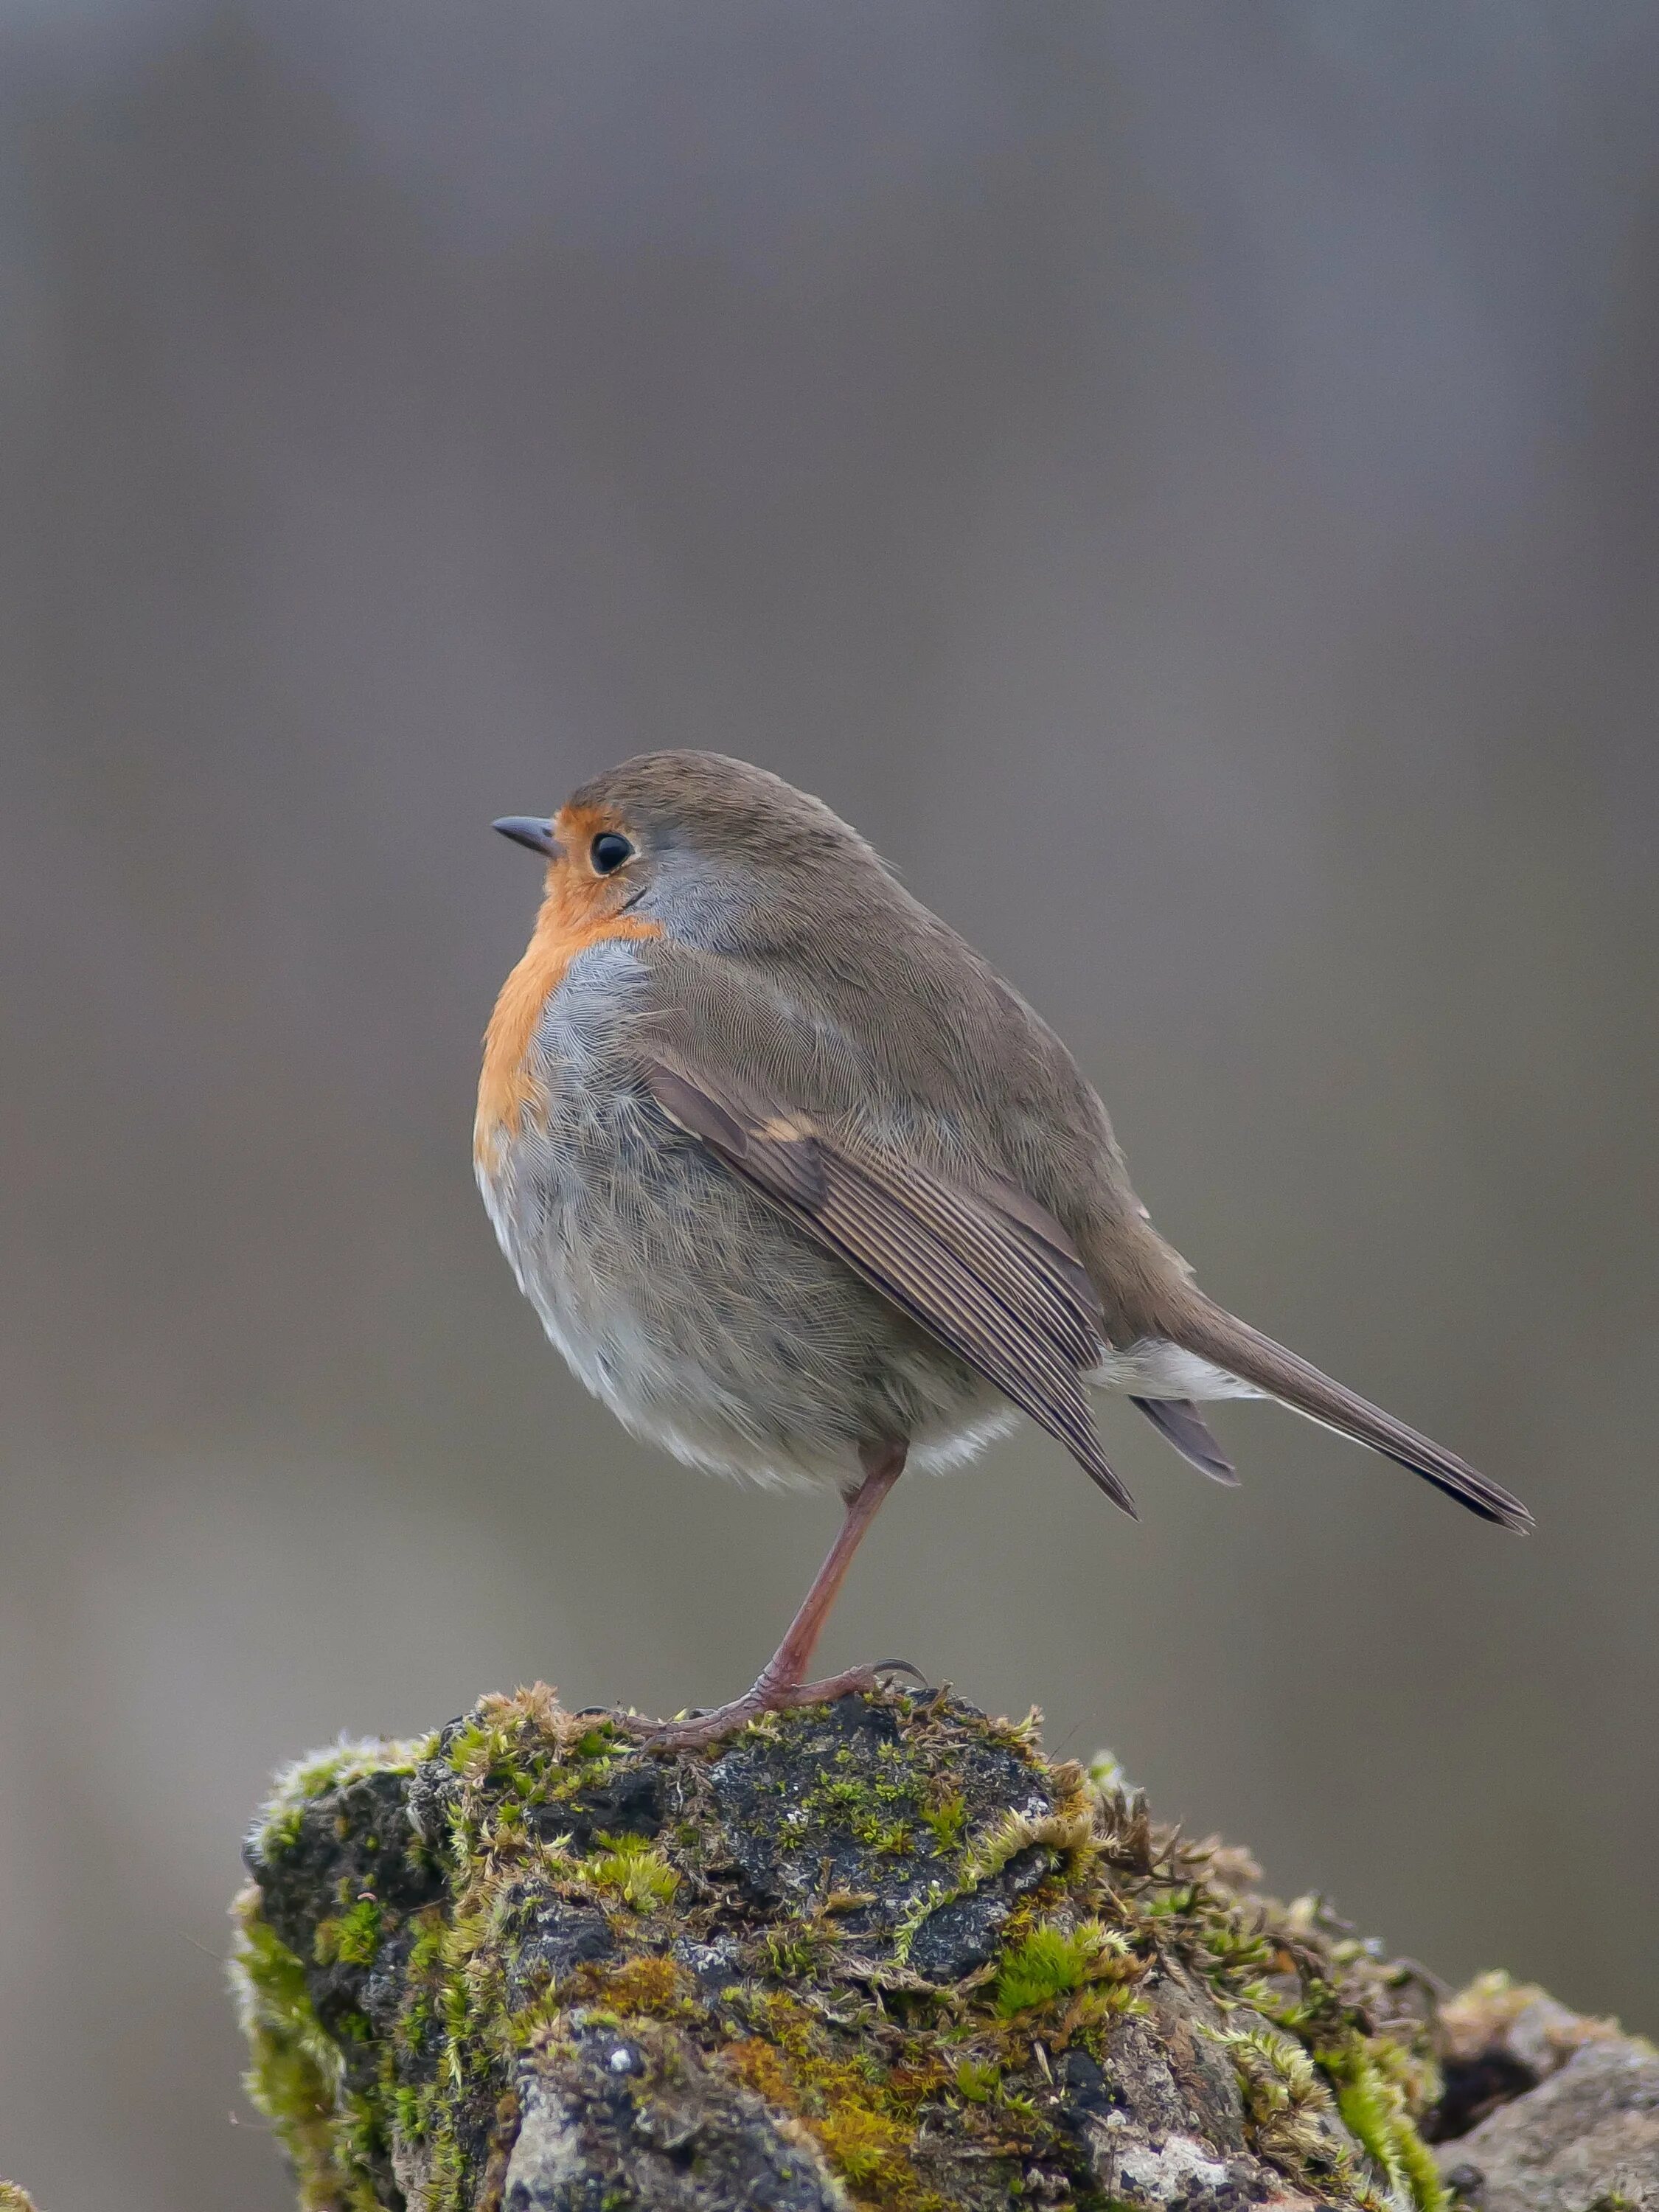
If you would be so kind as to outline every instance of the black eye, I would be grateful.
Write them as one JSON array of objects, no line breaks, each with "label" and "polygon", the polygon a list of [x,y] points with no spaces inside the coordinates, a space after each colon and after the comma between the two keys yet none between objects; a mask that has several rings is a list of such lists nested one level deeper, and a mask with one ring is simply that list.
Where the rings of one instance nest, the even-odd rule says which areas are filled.
[{"label": "black eye", "polygon": [[602,877],[614,872],[634,854],[635,848],[626,836],[616,832],[603,832],[595,836],[590,848],[590,856],[594,871]]}]

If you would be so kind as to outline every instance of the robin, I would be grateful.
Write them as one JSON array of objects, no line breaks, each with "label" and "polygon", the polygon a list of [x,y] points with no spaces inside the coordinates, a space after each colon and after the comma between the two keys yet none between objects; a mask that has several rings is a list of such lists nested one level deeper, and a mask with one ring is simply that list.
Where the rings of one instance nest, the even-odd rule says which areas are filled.
[{"label": "robin", "polygon": [[709,1743],[761,1711],[824,1700],[873,1685],[873,1668],[809,1680],[811,1652],[860,1540],[906,1464],[933,1471],[966,1462],[1024,1413],[1057,1439],[1117,1507],[1136,1510],[1097,1439],[1090,1392],[1123,1393],[1182,1456],[1218,1483],[1237,1480],[1199,1407],[1216,1397],[1268,1397],[1401,1463],[1486,1519],[1523,1531],[1527,1509],[1460,1459],[1211,1302],[1137,1200],[1103,1105],[1059,1038],[963,939],[909,894],[866,840],[822,803],[764,770],[707,751],[662,751],[634,758],[583,786],[553,818],[508,817],[493,826],[546,859],[545,891],[528,948],[502,988],[486,1034],[474,1142],[483,1198],[520,1285],[576,1375],[634,1431],[693,1465],[769,1484],[836,1486],[846,1505],[842,1528],[778,1650],[744,1698],[659,1732],[663,1743]]}]

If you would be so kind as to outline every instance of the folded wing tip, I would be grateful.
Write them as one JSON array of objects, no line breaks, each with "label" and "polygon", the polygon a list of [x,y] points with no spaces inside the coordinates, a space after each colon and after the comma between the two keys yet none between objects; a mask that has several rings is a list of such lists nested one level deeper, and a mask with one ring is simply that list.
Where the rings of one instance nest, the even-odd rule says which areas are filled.
[{"label": "folded wing tip", "polygon": [[1139,1521],[1140,1516],[1133,1496],[1109,1464],[1097,1454],[1086,1457],[1072,1446],[1073,1455],[1092,1480],[1112,1502],[1133,1520]]}]

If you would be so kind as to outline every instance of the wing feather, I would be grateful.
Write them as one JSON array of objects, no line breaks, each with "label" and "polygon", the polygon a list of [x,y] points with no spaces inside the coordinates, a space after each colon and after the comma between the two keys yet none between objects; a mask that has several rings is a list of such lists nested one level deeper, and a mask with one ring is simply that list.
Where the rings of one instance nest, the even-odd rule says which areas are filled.
[{"label": "wing feather", "polygon": [[781,1206],[799,1225],[987,1379],[1065,1446],[1098,1486],[1132,1516],[1134,1504],[1102,1453],[1084,1380],[1105,1351],[1100,1302],[1063,1227],[1011,1184],[983,1194],[951,1182],[915,1160],[828,1130],[815,1118],[766,1096],[752,1081],[653,1042],[641,1054],[644,1087],[669,1120]]},{"label": "wing feather", "polygon": [[1212,1480],[1230,1487],[1238,1486],[1237,1474],[1225,1456],[1196,1405],[1189,1401],[1147,1399],[1133,1395],[1130,1401],[1188,1462]]}]

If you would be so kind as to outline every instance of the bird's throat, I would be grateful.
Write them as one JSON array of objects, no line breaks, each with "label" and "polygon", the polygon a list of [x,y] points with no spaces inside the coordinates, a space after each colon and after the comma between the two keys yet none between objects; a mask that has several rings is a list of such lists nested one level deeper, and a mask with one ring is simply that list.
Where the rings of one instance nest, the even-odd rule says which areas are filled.
[{"label": "bird's throat", "polygon": [[493,1167],[505,1145],[518,1135],[537,1103],[537,1085],[531,1065],[532,1045],[544,1008],[577,957],[594,946],[608,941],[653,939],[663,934],[659,922],[598,908],[603,885],[573,880],[569,870],[555,867],[527,949],[502,986],[486,1030],[474,1133],[474,1160],[482,1170]]}]

